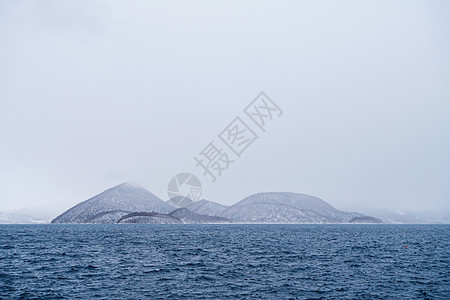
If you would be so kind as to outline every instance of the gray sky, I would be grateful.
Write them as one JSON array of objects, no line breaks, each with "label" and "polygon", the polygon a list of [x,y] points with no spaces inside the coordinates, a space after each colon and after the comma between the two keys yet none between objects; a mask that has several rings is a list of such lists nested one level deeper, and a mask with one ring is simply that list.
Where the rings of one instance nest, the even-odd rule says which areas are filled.
[{"label": "gray sky", "polygon": [[[450,211],[450,1],[188,1],[96,1],[11,1],[0,1],[0,211],[39,206],[63,210],[112,186],[127,181],[138,182],[161,198],[167,199],[167,183],[179,172],[193,172],[204,185],[203,197],[230,205],[253,193],[263,191],[292,191],[318,196],[340,209],[356,209],[360,207],[385,207],[397,209]],[[267,129],[213,185],[192,159],[212,141],[219,141],[218,135],[261,91],[265,91],[285,112],[271,123]]]}]

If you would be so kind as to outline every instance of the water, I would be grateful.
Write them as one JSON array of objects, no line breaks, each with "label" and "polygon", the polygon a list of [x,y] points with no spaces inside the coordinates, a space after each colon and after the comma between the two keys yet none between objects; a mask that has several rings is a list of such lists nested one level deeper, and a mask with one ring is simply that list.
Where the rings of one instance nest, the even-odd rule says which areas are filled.
[{"label": "water", "polygon": [[139,299],[143,298],[168,299],[336,299],[450,299],[449,269],[450,249],[449,239],[450,225],[83,225],[0,225],[0,298],[30,298],[59,299],[70,298]]}]

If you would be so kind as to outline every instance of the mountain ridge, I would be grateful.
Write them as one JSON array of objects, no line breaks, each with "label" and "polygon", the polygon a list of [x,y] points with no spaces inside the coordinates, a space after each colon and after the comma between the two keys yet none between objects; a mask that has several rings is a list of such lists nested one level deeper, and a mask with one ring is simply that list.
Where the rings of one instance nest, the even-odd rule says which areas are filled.
[{"label": "mountain ridge", "polygon": [[381,220],[358,213],[340,211],[322,199],[305,194],[288,192],[267,192],[253,194],[230,206],[226,206],[213,201],[203,199],[182,208],[176,206],[177,201],[164,201],[139,185],[126,182],[108,189],[72,207],[52,220],[52,223],[88,223],[92,224],[103,223],[112,224],[135,223],[169,224],[188,223],[192,224],[205,223],[341,223],[361,222],[381,223]]}]

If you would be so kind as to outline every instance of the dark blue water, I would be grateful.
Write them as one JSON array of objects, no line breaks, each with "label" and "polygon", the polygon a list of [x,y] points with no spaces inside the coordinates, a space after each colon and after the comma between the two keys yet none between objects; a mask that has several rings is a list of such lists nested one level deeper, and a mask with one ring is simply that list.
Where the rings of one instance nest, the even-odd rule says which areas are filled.
[{"label": "dark blue water", "polygon": [[0,298],[30,298],[57,299],[70,298],[139,299],[143,298],[168,299],[247,299],[251,298],[278,299],[450,299],[449,261],[450,257],[449,225],[204,225],[0,225]]}]

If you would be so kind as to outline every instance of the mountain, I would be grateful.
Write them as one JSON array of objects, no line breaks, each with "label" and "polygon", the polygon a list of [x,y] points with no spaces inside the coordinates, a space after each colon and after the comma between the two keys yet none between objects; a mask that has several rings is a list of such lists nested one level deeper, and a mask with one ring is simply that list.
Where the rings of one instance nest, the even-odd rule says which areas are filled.
[{"label": "mountain", "polygon": [[[31,223],[50,223],[53,218],[64,208],[63,206],[54,204],[52,205],[39,205],[31,206],[3,211],[1,213],[9,215],[13,218],[17,218],[22,219],[23,216],[28,217]],[[0,221],[1,223],[1,216]]]},{"label": "mountain", "polygon": [[235,222],[266,223],[346,223],[357,217],[362,217],[363,214],[343,212],[338,210],[319,198],[303,194],[280,192],[270,192],[268,193],[262,193],[254,194],[244,199],[230,207],[221,213],[220,216],[228,218]]},{"label": "mountain", "polygon": [[362,224],[379,224],[383,223],[383,221],[374,217],[368,216],[360,216],[358,217],[354,217],[353,219],[349,220],[349,223]]},{"label": "mountain", "polygon": [[172,211],[172,207],[144,188],[135,184],[127,183],[113,187],[87,200],[76,205],[54,219],[51,223],[116,223],[118,219],[132,212],[147,212],[168,213]]},{"label": "mountain", "polygon": [[10,213],[8,213],[0,212],[0,224],[44,224],[50,222],[46,220],[41,218],[40,218],[24,214]]},{"label": "mountain", "polygon": [[382,220],[387,223],[394,224],[450,224],[450,217],[449,213],[444,211],[440,212],[421,212],[403,211],[388,209],[373,209],[362,208],[361,210],[366,213]]},{"label": "mountain", "polygon": [[122,216],[117,222],[117,223],[140,224],[177,224],[184,223],[180,219],[170,215],[171,214],[163,214],[152,212],[135,212]]},{"label": "mountain", "polygon": [[[181,199],[172,199],[166,203],[142,187],[127,182],[109,189],[71,208],[54,219],[51,223],[103,223],[107,224],[128,223],[162,224],[199,223],[228,223],[232,222],[245,223],[381,223],[381,220],[358,213],[344,212],[337,209],[319,198],[303,194],[280,192],[258,193],[248,197],[231,206],[226,206],[207,200],[192,203],[186,203]],[[176,204],[187,205],[189,206],[180,208]]]},{"label": "mountain", "polygon": [[178,208],[190,206],[194,203],[191,199],[187,197],[178,196],[173,198],[172,198],[167,201],[166,202],[166,203],[175,208]]},{"label": "mountain", "polygon": [[232,223],[229,219],[222,217],[204,215],[196,213],[186,208],[179,208],[170,213],[169,216],[171,216],[175,217],[186,223]]},{"label": "mountain", "polygon": [[221,216],[222,213],[229,208],[229,206],[225,206],[215,202],[203,199],[197,202],[188,207],[190,211],[200,214],[211,216]]}]

